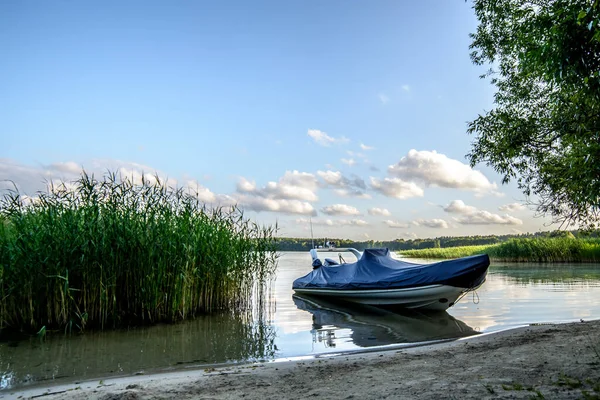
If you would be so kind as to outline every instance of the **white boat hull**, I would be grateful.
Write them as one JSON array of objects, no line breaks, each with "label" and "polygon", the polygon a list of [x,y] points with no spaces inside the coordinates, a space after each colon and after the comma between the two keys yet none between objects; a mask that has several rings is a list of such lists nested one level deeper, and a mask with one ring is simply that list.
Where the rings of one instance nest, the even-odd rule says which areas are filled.
[{"label": "white boat hull", "polygon": [[430,285],[426,286],[399,289],[378,289],[356,290],[341,290],[306,288],[298,288],[294,289],[297,293],[316,296],[332,298],[363,304],[383,306],[400,306],[404,308],[434,310],[442,311],[446,310],[453,305],[462,294],[472,289],[461,288],[445,285]]}]

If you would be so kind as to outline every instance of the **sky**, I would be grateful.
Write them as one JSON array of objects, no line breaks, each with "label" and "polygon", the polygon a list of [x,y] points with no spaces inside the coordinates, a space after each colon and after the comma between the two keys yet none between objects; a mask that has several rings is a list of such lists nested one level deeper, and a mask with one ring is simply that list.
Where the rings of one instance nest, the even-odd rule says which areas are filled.
[{"label": "sky", "polygon": [[479,77],[488,67],[474,66],[469,58],[470,35],[478,26],[470,1],[315,1],[105,1],[99,2],[4,0],[0,8],[0,190],[16,185],[20,192],[33,197],[49,180],[74,181],[83,170],[100,178],[108,169],[134,180],[157,175],[173,186],[189,188],[210,206],[240,206],[248,218],[267,225],[278,224],[280,237],[310,237],[311,222],[314,236],[362,240],[385,240],[535,232],[555,229],[546,218],[538,218],[514,183],[501,185],[502,177],[484,163],[471,168],[466,158],[474,138],[467,134],[467,123],[493,107],[494,86]]}]

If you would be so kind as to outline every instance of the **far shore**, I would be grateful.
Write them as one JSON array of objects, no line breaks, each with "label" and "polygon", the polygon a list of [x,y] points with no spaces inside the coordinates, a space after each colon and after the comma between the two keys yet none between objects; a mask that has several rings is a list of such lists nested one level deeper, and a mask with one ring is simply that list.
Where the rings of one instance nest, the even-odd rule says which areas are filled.
[{"label": "far shore", "polygon": [[598,398],[600,394],[600,320],[562,324],[535,325],[432,345],[396,350],[324,357],[301,361],[289,361],[242,365],[141,376],[135,376],[16,391],[0,391],[0,399],[100,399],[104,400],[133,399],[254,399],[258,400],[290,398],[378,399],[387,398],[430,399],[525,399],[536,398],[557,399]]}]

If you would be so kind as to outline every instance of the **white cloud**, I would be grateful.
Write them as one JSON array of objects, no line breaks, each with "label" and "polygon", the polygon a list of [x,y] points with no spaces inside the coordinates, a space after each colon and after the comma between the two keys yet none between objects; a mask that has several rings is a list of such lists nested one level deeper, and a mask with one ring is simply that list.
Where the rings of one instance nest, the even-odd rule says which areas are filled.
[{"label": "white cloud", "polygon": [[457,222],[463,225],[522,225],[523,221],[517,218],[511,216],[507,214],[501,216],[497,214],[493,214],[487,211],[480,210],[475,213],[467,215],[459,218],[454,218]]},{"label": "white cloud", "polygon": [[467,206],[462,200],[453,200],[450,204],[443,208],[446,212],[452,213],[465,214],[472,214],[478,211],[479,210],[475,207],[471,206]]},{"label": "white cloud", "polygon": [[361,149],[365,151],[373,150],[376,149],[372,146],[369,146],[362,143],[360,145]]},{"label": "white cloud", "polygon": [[303,224],[308,224],[312,223],[313,225],[322,226],[366,226],[370,224],[364,220],[358,219],[349,219],[351,220],[345,219],[336,220],[328,219],[319,219],[315,218],[310,220],[305,218],[296,219],[296,223]]},{"label": "white cloud", "polygon": [[328,135],[326,133],[316,129],[309,129],[307,133],[316,143],[322,146],[329,146],[333,144],[340,144],[349,142],[349,139],[343,137],[335,138]]},{"label": "white cloud", "polygon": [[494,224],[499,225],[521,225],[523,222],[519,219],[506,214],[502,216],[484,210],[480,210],[473,206],[468,206],[461,200],[455,200],[445,207],[444,206],[444,211],[463,215],[462,217],[454,218],[455,221],[463,225],[490,225]]},{"label": "white cloud", "polygon": [[353,226],[366,226],[370,224],[366,221],[359,219],[353,219],[351,220],[342,220],[343,222],[343,224],[345,224]]},{"label": "white cloud", "polygon": [[317,175],[328,184],[334,186],[342,186],[343,184],[343,178],[344,180],[342,173],[338,171],[333,171],[329,170],[325,171],[319,171],[321,170],[317,171]]},{"label": "white cloud", "polygon": [[34,166],[28,166],[4,157],[0,162],[0,188],[13,189],[12,181],[21,194],[32,196],[39,192],[45,192],[49,183],[53,181],[55,185],[63,182],[68,186],[72,186],[72,182],[80,178],[84,169],[89,176],[93,176],[97,179],[102,179],[108,171],[116,173],[118,179],[129,180],[136,184],[140,184],[143,178],[146,182],[153,183],[158,178],[162,182],[173,187],[177,186],[177,180],[170,178],[150,167],[135,163],[116,160],[92,160],[86,165],[80,165],[72,161],[52,163],[48,165]]},{"label": "white cloud", "polygon": [[418,151],[413,149],[396,164],[388,167],[388,172],[392,175],[408,181],[417,181],[429,186],[435,186],[447,188],[454,188],[473,191],[481,193],[492,193],[496,192],[497,185],[489,181],[481,172],[474,170],[467,165],[457,160],[451,159],[446,156],[435,151]]},{"label": "white cloud", "polygon": [[499,207],[498,208],[499,211],[507,211],[511,212],[524,210],[526,208],[523,204],[514,202],[516,203],[514,203],[506,204]]},{"label": "white cloud", "polygon": [[382,180],[371,177],[370,181],[372,189],[386,196],[401,199],[406,199],[414,197],[422,197],[424,194],[423,190],[413,182],[407,182],[397,178],[386,178]]},{"label": "white cloud", "polygon": [[324,207],[320,210],[324,213],[328,215],[360,215],[360,212],[355,207],[343,204],[335,204],[333,205]]},{"label": "white cloud", "polygon": [[410,225],[409,223],[391,220],[387,220],[383,221],[387,226],[393,228],[397,228],[406,229],[410,227]]},{"label": "white cloud", "polygon": [[369,215],[380,216],[391,216],[391,215],[390,211],[384,208],[379,208],[375,207],[368,210]]},{"label": "white cloud", "polygon": [[317,201],[318,198],[315,192],[317,188],[318,184],[317,178],[313,174],[296,171],[288,171],[276,182],[272,181],[267,183],[264,187],[258,188],[255,183],[250,181],[243,177],[238,180],[237,187],[237,191],[255,196],[273,199],[281,199],[298,200],[312,202]]},{"label": "white cloud", "polygon": [[400,236],[409,239],[417,239],[418,237],[418,235],[416,233],[412,232],[404,232],[399,234]]},{"label": "white cloud", "polygon": [[351,158],[349,159],[342,158],[341,161],[343,163],[349,166],[352,166],[356,164],[355,160]]},{"label": "white cloud", "polygon": [[296,218],[296,223],[301,224],[311,224],[317,226],[333,226],[334,224],[333,220],[329,219],[319,219],[315,218],[310,220],[306,218],[298,218],[297,220]]},{"label": "white cloud", "polygon": [[355,187],[361,189],[366,189],[366,184],[363,179],[362,179],[356,175],[352,175],[351,174],[352,178],[348,178],[344,176],[340,171],[334,171],[329,170],[325,171],[317,171],[317,176],[321,178],[326,184],[331,186],[343,188],[350,187]]},{"label": "white cloud", "polygon": [[[277,184],[258,189],[255,184],[243,178],[238,183],[238,193],[233,196],[217,194],[193,180],[186,180],[183,186],[178,185],[177,180],[167,177],[164,173],[147,171],[156,171],[149,167],[134,163],[115,160],[93,160],[84,168],[89,175],[94,174],[99,180],[107,171],[115,171],[120,179],[127,180],[139,185],[143,180],[153,184],[157,179],[171,187],[182,187],[187,193],[198,196],[199,200],[214,205],[220,205],[225,206],[237,204],[246,209],[257,211],[270,211],[291,214],[316,215],[316,211],[310,203],[301,199],[306,198],[314,198],[314,193],[302,189],[317,188],[317,179],[311,174],[287,171]],[[10,181],[14,181],[21,194],[33,195],[40,191],[46,191],[46,182],[65,182],[69,185],[80,176],[80,169],[74,162],[56,163],[45,166],[35,167],[23,165],[8,159],[0,159],[0,189],[12,188]]]},{"label": "white cloud", "polygon": [[390,100],[388,96],[383,93],[378,94],[379,101],[384,105],[386,105]]},{"label": "white cloud", "polygon": [[448,224],[445,220],[441,219],[428,219],[430,220],[422,219],[417,219],[412,222],[413,225],[418,226],[424,226],[432,228],[440,228],[444,229],[448,228]]},{"label": "white cloud", "polygon": [[50,164],[50,169],[53,169],[57,171],[69,174],[75,175],[79,175],[82,171],[82,166],[81,166],[74,162],[60,162],[56,163]]},{"label": "white cloud", "polygon": [[263,211],[274,212],[278,212],[286,214],[316,215],[316,212],[310,203],[298,200],[278,199],[268,198],[256,196],[241,195],[237,195],[236,200],[242,208],[258,212]]},{"label": "white cloud", "polygon": [[353,188],[341,188],[339,189],[335,189],[334,191],[338,196],[343,197],[348,197],[366,199],[371,199],[372,197],[370,194],[363,192],[360,190]]},{"label": "white cloud", "polygon": [[341,172],[328,170],[326,171],[317,171],[317,175],[324,183],[325,187],[332,187],[336,188],[335,192],[342,197],[347,197],[370,198],[371,196],[366,193],[365,194],[366,184],[363,179],[355,175],[351,175],[351,178],[345,177]]},{"label": "white cloud", "polygon": [[238,192],[249,193],[254,192],[256,189],[256,184],[257,183],[248,181],[246,178],[242,177],[238,180],[237,187]]},{"label": "white cloud", "polygon": [[201,202],[207,203],[214,204],[218,202],[218,197],[211,191],[196,181],[191,180],[186,183],[185,188],[188,193],[198,198]]},{"label": "white cloud", "polygon": [[411,88],[408,84],[404,84],[403,86],[402,84],[402,89],[406,92],[410,92]]}]

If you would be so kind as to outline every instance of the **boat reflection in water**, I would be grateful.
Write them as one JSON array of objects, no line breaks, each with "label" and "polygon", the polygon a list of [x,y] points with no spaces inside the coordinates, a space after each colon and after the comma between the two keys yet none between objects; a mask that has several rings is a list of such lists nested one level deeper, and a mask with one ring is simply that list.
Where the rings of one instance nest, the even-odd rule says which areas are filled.
[{"label": "boat reflection in water", "polygon": [[[427,312],[402,309],[387,309],[366,305],[331,301],[311,296],[294,294],[293,301],[298,308],[312,314],[313,326],[311,331],[315,342],[322,342],[326,347],[335,348],[342,343],[350,340],[356,347],[367,347],[424,342],[465,337],[474,335],[479,333],[461,321],[456,319],[445,311],[431,311]],[[349,336],[345,334],[343,330],[350,330]]]}]

